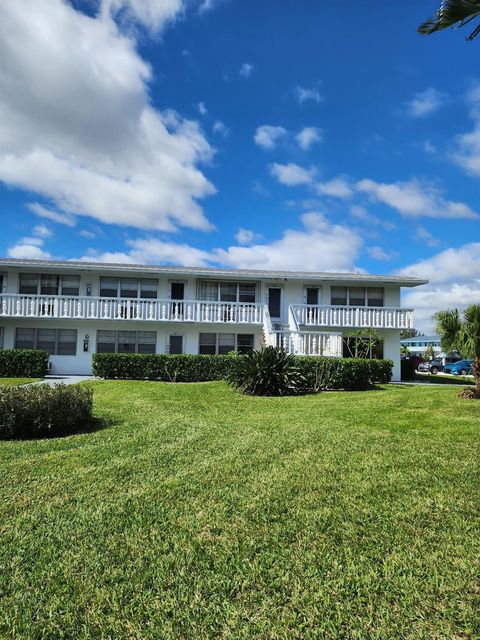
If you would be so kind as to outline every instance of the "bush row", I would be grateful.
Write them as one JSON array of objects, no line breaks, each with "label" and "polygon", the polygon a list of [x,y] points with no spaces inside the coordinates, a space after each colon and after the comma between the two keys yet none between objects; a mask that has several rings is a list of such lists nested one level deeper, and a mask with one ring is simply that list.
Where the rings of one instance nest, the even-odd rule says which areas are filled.
[{"label": "bush row", "polygon": [[47,352],[42,350],[6,349],[0,351],[0,377],[43,377],[47,374],[48,360],[49,357]]},{"label": "bush row", "polygon": [[75,385],[71,386],[59,385],[52,387],[42,384],[26,387],[0,386],[0,439],[49,437],[72,434],[89,427],[92,422],[93,392],[91,388]]},{"label": "bush row", "polygon": [[[177,382],[196,382],[228,379],[236,365],[244,356],[227,355],[223,356],[207,355],[170,355],[166,354],[148,355],[124,354],[97,354],[93,354],[93,371],[96,376],[109,379],[138,379]],[[306,381],[305,385],[310,390],[334,389],[359,390],[367,389],[376,384],[388,383],[391,378],[393,364],[390,360],[341,359],[321,357],[295,356],[294,360],[297,370]]]},{"label": "bush row", "polygon": [[229,370],[233,356],[229,355],[184,355],[162,354],[151,355],[97,353],[93,355],[93,372],[95,376],[110,379],[137,379],[173,382],[199,382],[225,379]]}]

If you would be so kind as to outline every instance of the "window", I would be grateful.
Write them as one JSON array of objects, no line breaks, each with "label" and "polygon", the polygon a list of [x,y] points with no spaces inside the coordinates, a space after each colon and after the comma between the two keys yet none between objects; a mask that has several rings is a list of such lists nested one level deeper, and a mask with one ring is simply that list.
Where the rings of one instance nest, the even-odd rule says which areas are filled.
[{"label": "window", "polygon": [[214,301],[231,302],[252,303],[256,302],[256,283],[221,282],[199,281],[197,288],[198,299],[202,301]]},{"label": "window", "polygon": [[331,287],[331,304],[334,305],[343,305],[343,306],[347,305],[347,301],[348,291],[347,287]]},{"label": "window", "polygon": [[77,330],[44,328],[40,329],[22,328],[16,328],[15,348],[20,349],[41,349],[46,351],[51,355],[76,355],[77,341]]},{"label": "window", "polygon": [[80,287],[80,276],[76,275],[63,275],[61,278],[61,294],[64,296],[78,296]]},{"label": "window", "polygon": [[38,291],[39,278],[37,274],[21,273],[19,277],[19,293],[27,295],[37,295]]},{"label": "window", "polygon": [[31,273],[21,273],[19,276],[19,293],[26,295],[33,295],[56,296],[60,294],[66,296],[79,296],[80,276],[76,275],[37,274]]},{"label": "window", "polygon": [[384,288],[380,287],[369,287],[367,290],[367,294],[368,306],[375,307],[384,307]]},{"label": "window", "polygon": [[0,349],[3,349],[4,345],[4,328],[2,327],[0,327]]},{"label": "window", "polygon": [[100,297],[118,297],[118,287],[119,283],[118,278],[106,277],[100,277]]},{"label": "window", "polygon": [[152,279],[119,278],[109,277],[100,277],[100,296],[103,297],[115,298],[119,297],[124,298],[146,298],[148,299],[157,298],[157,294],[158,280]]},{"label": "window", "polygon": [[370,307],[383,307],[384,301],[384,289],[380,287],[331,287],[331,305],[353,306],[356,307],[368,305]]},{"label": "window", "polygon": [[221,333],[217,334],[213,333],[199,333],[199,354],[222,355],[236,350],[242,353],[252,350],[254,347],[254,334],[239,334]]},{"label": "window", "polygon": [[96,349],[98,353],[129,353],[152,354],[156,353],[156,332],[144,331],[137,332],[131,331],[97,330],[97,347]]},{"label": "window", "polygon": [[0,295],[3,291],[5,282],[6,278],[5,278],[4,274],[0,274]]},{"label": "window", "polygon": [[150,279],[141,279],[140,282],[140,297],[142,298],[153,299],[157,297],[158,280]]}]

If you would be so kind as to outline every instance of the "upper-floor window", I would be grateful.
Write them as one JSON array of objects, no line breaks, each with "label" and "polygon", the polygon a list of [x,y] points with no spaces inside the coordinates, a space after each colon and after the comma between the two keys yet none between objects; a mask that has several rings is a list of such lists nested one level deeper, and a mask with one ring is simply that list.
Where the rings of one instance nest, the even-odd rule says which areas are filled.
[{"label": "upper-floor window", "polygon": [[76,355],[77,341],[77,330],[73,329],[29,328],[16,328],[15,349],[41,349],[46,351],[51,355]]},{"label": "upper-floor window", "polygon": [[251,283],[199,281],[198,286],[198,299],[204,301],[236,302],[245,303],[256,303],[256,283]]},{"label": "upper-floor window", "polygon": [[384,288],[380,287],[355,287],[333,286],[331,288],[331,305],[350,306],[355,306],[384,307]]},{"label": "upper-floor window", "polygon": [[158,280],[154,279],[117,278],[116,278],[114,277],[100,277],[100,297],[145,298],[152,299],[157,298]]},{"label": "upper-floor window", "polygon": [[306,287],[306,291],[305,296],[307,305],[317,305],[319,304],[319,300],[320,288],[318,287]]},{"label": "upper-floor window", "polygon": [[0,295],[3,291],[5,281],[5,277],[4,274],[0,273]]},{"label": "upper-floor window", "polygon": [[27,295],[51,295],[78,296],[80,285],[80,275],[74,275],[37,274],[34,273],[21,273],[19,277],[19,293]]}]

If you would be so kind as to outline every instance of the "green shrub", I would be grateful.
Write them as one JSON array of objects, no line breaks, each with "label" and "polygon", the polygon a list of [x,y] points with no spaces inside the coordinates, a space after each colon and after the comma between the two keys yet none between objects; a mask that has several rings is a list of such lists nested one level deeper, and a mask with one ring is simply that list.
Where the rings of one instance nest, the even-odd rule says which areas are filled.
[{"label": "green shrub", "polygon": [[59,385],[53,387],[44,384],[26,387],[0,386],[0,439],[16,439],[48,437],[72,434],[89,427],[92,422],[93,392],[91,388],[87,387]]},{"label": "green shrub", "polygon": [[384,360],[345,358],[338,358],[299,356],[296,359],[307,386],[311,391],[328,390],[344,390],[348,391],[363,390],[371,388],[375,385],[388,383],[391,379],[393,362],[389,360]]},{"label": "green shrub", "polygon": [[173,382],[192,382],[211,381],[225,379],[233,361],[238,356],[226,355],[185,355],[162,354],[150,355],[94,353],[93,358],[93,372],[96,376],[108,379],[137,379]]},{"label": "green shrub", "polygon": [[287,354],[284,350],[269,346],[263,349],[252,351],[241,357],[235,359],[227,377],[228,382],[244,394],[264,396],[277,396],[292,395],[307,391],[306,381],[297,362],[295,356]]},{"label": "green shrub", "polygon": [[403,381],[414,380],[415,378],[416,368],[415,361],[408,359],[401,359],[401,380]]},{"label": "green shrub", "polygon": [[43,377],[47,374],[48,360],[49,357],[47,352],[42,350],[18,349],[6,349],[0,351],[0,377]]}]

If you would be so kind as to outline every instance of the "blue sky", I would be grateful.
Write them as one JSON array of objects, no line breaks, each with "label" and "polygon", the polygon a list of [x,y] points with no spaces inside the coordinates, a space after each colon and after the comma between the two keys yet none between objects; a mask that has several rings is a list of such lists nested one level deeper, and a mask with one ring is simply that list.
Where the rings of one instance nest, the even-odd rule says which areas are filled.
[{"label": "blue sky", "polygon": [[448,31],[425,38],[416,34],[416,26],[435,11],[439,0],[401,3],[291,0],[252,2],[225,0],[97,0],[84,1],[38,0],[27,10],[22,3],[6,0],[0,8],[0,208],[2,219],[1,254],[8,257],[72,258],[159,263],[415,274],[432,279],[430,286],[405,298],[419,310],[418,319],[424,326],[435,309],[480,301],[479,187],[480,183],[480,42],[466,43],[463,31]]}]

